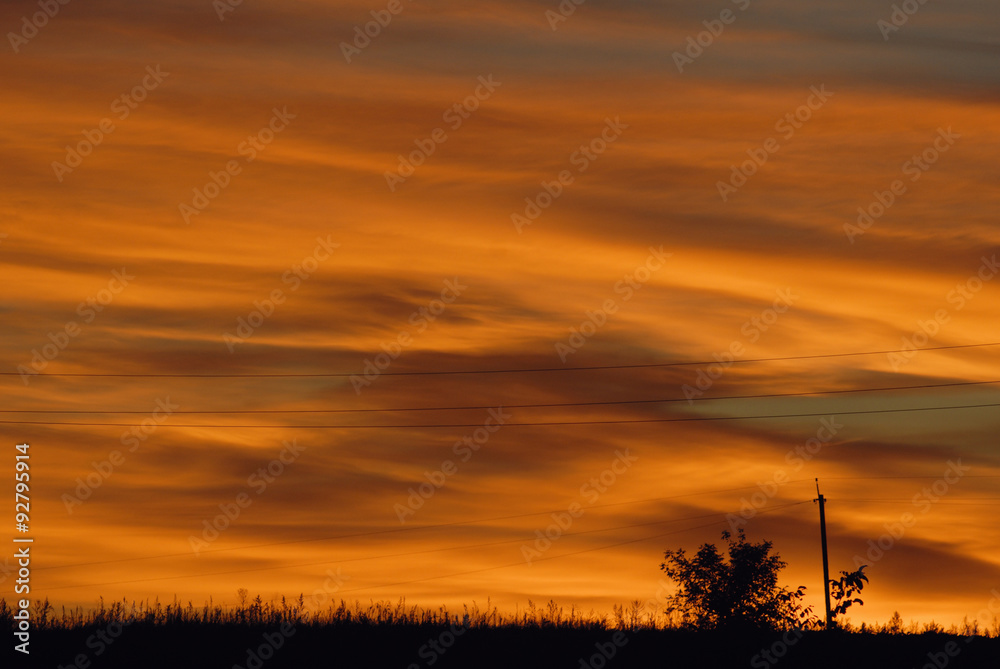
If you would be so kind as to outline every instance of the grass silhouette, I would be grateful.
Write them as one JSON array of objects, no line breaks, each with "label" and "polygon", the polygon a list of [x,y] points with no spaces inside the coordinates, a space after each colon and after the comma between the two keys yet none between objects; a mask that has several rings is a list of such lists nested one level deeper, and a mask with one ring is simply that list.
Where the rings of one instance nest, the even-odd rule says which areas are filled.
[{"label": "grass silhouette", "polygon": [[[314,607],[304,597],[266,601],[259,596],[249,599],[242,589],[239,604],[194,603],[120,600],[86,610],[80,607],[56,611],[47,600],[34,602],[31,609],[32,637],[30,665],[67,669],[96,669],[119,667],[214,667],[242,669],[328,667],[392,667],[410,669],[449,667],[566,667],[572,669],[627,667],[899,667],[994,667],[1000,652],[1000,620],[986,630],[969,621],[946,630],[934,623],[905,625],[897,614],[885,624],[825,632],[778,631],[740,633],[684,630],[675,625],[677,619],[663,612],[647,612],[639,600],[614,607],[611,614],[588,613],[550,601],[541,608],[532,604],[507,613],[493,605],[431,608],[407,604],[405,600],[363,602],[330,599]],[[9,627],[14,623],[9,605],[0,599],[0,621]]]}]

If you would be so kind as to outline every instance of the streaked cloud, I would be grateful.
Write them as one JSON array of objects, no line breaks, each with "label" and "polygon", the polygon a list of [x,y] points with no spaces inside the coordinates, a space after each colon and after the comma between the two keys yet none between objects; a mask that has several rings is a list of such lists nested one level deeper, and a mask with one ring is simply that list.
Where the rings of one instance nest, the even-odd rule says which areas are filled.
[{"label": "streaked cloud", "polygon": [[[995,386],[736,400],[712,398],[1000,379],[995,348],[920,351],[895,370],[887,354],[732,364],[696,402],[521,408],[512,405],[679,398],[707,366],[492,375],[398,376],[398,372],[562,367],[555,347],[612,298],[619,307],[567,360],[573,366],[709,361],[740,344],[744,360],[899,349],[944,309],[925,347],[995,342],[998,283],[992,278],[965,295],[997,252],[995,157],[1000,149],[994,13],[986,2],[929,3],[886,42],[875,25],[892,7],[854,1],[807,9],[799,3],[586,2],[553,31],[545,15],[556,2],[410,3],[348,64],[339,47],[385,3],[245,1],[221,22],[210,3],[69,3],[17,53],[7,50],[0,150],[3,165],[4,372],[26,364],[72,322],[79,326],[44,372],[167,374],[359,373],[404,332],[412,342],[359,394],[347,377],[295,378],[5,377],[9,410],[97,410],[94,415],[4,414],[8,420],[115,423],[111,426],[6,425],[7,440],[32,443],[40,595],[71,606],[119,596],[233,600],[238,586],[269,596],[312,591],[331,565],[351,575],[343,596],[446,604],[490,597],[503,607],[555,599],[599,609],[655,593],[663,549],[716,542],[730,514],[782,471],[789,477],[746,524],[752,539],[772,539],[789,565],[786,579],[821,601],[814,478],[829,498],[832,569],[845,569],[956,459],[972,467],[870,570],[872,594],[856,621],[902,616],[951,623],[979,610],[998,578],[997,543],[986,534],[999,464],[991,446],[997,426],[994,408],[861,415],[850,412],[996,403]],[[182,411],[334,410],[471,406],[508,408],[517,423],[809,415],[800,418],[502,427],[465,462],[454,445],[485,422],[487,409],[343,414],[186,414]],[[524,565],[521,550],[625,449],[638,458],[535,564]],[[671,56],[727,7],[738,16],[681,75]],[[199,557],[189,542],[242,491],[254,500]],[[402,526],[393,508],[450,459],[458,469]],[[448,135],[394,193],[384,176],[439,127]],[[899,178],[907,188],[853,244],[843,229]],[[306,451],[258,495],[247,480],[294,438]],[[781,146],[724,202],[716,187],[771,137]],[[574,178],[520,235],[510,220],[566,169]],[[223,338],[276,290],[286,297],[231,354]],[[178,211],[235,159],[242,168],[189,223]],[[52,168],[108,117],[115,125],[60,183]],[[167,397],[181,407],[131,452],[124,436]],[[64,498],[116,451],[126,458],[69,514]],[[122,119],[113,105],[157,65],[170,74]],[[79,308],[123,268],[136,278],[88,321]],[[454,129],[445,116],[489,75],[501,85]],[[903,168],[949,128],[960,138],[916,179]],[[598,137],[608,118],[628,127],[582,170],[572,157]],[[834,94],[789,136],[779,125],[821,85]],[[626,299],[620,283],[645,262],[651,247],[673,255]],[[266,128],[276,108],[295,117],[249,160],[240,145]],[[296,285],[286,274],[314,252],[319,237],[340,246]],[[807,461],[788,456],[817,435],[824,417],[844,426]],[[450,280],[469,286],[434,318],[420,317]],[[3,2],[0,23],[15,31],[34,4]],[[408,428],[339,430],[288,426],[391,424]],[[769,322],[779,290],[795,294],[793,305]]]}]

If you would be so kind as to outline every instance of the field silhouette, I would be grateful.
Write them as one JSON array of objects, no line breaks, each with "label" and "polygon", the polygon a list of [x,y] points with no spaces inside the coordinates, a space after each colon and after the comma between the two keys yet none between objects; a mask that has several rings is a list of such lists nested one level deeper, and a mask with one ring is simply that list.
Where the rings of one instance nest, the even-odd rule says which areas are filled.
[{"label": "field silhouette", "polygon": [[[398,602],[328,602],[322,610],[311,610],[303,598],[267,602],[258,597],[234,606],[118,601],[86,612],[81,609],[54,611],[47,601],[34,604],[31,662],[17,665],[86,669],[148,667],[203,667],[248,669],[326,667],[393,667],[404,669],[451,667],[537,667],[574,669],[628,667],[828,667],[889,668],[996,667],[1000,651],[1000,625],[984,631],[973,623],[945,630],[934,624],[903,626],[898,618],[882,626],[822,631],[783,630],[695,630],[678,628],[667,615],[643,612],[641,602],[615,607],[611,616],[564,609],[553,602],[507,614],[490,605],[429,609]],[[0,600],[0,617],[7,626],[13,623],[9,606]]]}]

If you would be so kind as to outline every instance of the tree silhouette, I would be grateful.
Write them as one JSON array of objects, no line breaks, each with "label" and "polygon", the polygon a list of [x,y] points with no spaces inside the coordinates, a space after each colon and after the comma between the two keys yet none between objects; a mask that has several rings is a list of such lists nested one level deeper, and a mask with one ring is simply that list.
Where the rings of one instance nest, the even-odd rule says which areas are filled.
[{"label": "tree silhouette", "polygon": [[855,572],[840,571],[842,577],[838,580],[830,579],[829,584],[831,595],[836,603],[832,610],[832,628],[841,626],[836,619],[837,616],[842,615],[854,604],[863,605],[863,601],[855,596],[861,593],[864,586],[870,579],[862,572],[868,565],[863,565]]},{"label": "tree silhouette", "polygon": [[704,544],[693,557],[689,558],[683,549],[666,551],[660,568],[678,585],[678,589],[667,601],[680,616],[684,626],[700,629],[765,628],[775,629],[812,628],[819,624],[810,607],[804,607],[801,602],[805,589],[803,585],[793,591],[778,586],[778,572],[787,565],[777,554],[771,554],[772,542],[748,543],[741,528],[736,539],[727,531],[722,532],[722,539],[728,541],[728,562],[714,544]]}]

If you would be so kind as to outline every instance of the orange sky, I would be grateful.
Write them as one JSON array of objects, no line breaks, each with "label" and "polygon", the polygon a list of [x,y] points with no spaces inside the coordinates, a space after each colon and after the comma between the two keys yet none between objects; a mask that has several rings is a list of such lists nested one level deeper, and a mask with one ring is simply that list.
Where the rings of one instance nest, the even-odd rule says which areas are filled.
[{"label": "orange sky", "polygon": [[[22,25],[39,7],[29,2],[2,3],[0,24],[15,35],[4,54],[2,224],[4,410],[91,411],[83,414],[6,413],[2,420],[125,424],[95,427],[5,424],[5,442],[31,444],[35,596],[85,606],[116,597],[233,601],[240,586],[267,597],[322,590],[329,569],[345,576],[336,597],[406,599],[428,605],[492,600],[506,608],[554,599],[590,610],[656,595],[663,550],[712,542],[756,491],[760,513],[744,525],[752,540],[770,539],[789,564],[782,582],[807,585],[811,603],[822,606],[815,476],[826,496],[832,572],[846,570],[908,512],[913,523],[867,571],[872,580],[856,622],[902,617],[949,624],[980,612],[1000,584],[1000,541],[992,530],[1000,472],[997,407],[855,415],[856,411],[998,403],[997,387],[987,384],[902,391],[709,401],[721,397],[1000,380],[1000,346],[732,365],[692,404],[682,401],[707,366],[440,376],[165,378],[154,374],[359,374],[386,349],[398,354],[385,372],[543,368],[706,361],[729,350],[746,359],[892,350],[915,338],[924,348],[996,342],[998,308],[995,158],[1000,150],[996,13],[983,2],[929,3],[886,40],[876,25],[892,8],[851,0],[808,10],[793,2],[648,5],[590,0],[550,28],[555,2],[409,3],[347,60],[343,46],[387,3],[253,0],[219,16],[211,2],[135,3],[67,3],[35,33]],[[810,413],[801,418],[500,427],[471,450],[489,409],[333,414],[183,414],[187,411],[326,410],[578,403],[680,398],[671,403],[502,409],[511,423],[638,420]],[[575,502],[578,516],[535,564],[525,564],[523,548]],[[728,7],[735,19],[679,73],[675,56]],[[190,538],[242,501],[239,516],[196,556]],[[429,475],[445,483],[401,524],[398,510]],[[464,425],[330,430],[301,425]],[[89,474],[98,484],[80,504],[66,503]],[[45,377],[54,374],[138,374],[134,377]],[[417,151],[414,170],[400,170],[400,157]],[[874,215],[866,229],[857,228],[860,206]]]}]

